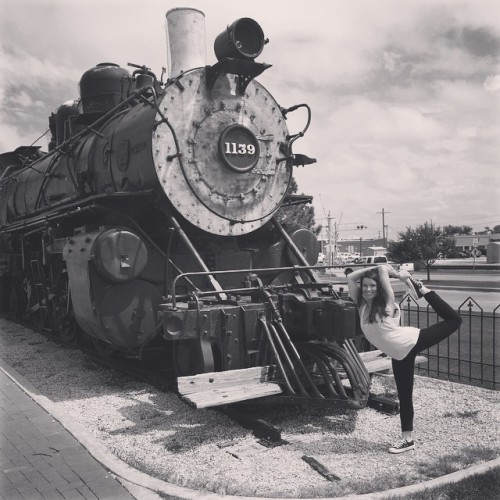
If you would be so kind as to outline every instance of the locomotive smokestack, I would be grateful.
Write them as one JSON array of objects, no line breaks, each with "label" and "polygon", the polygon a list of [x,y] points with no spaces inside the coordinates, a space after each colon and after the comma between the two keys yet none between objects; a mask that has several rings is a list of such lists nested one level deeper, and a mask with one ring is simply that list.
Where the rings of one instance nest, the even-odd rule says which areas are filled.
[{"label": "locomotive smokestack", "polygon": [[196,9],[190,8],[176,8],[169,10],[166,14],[167,56],[169,63],[169,77],[177,77],[181,72],[196,68],[206,66],[206,46],[205,17],[204,13]]}]

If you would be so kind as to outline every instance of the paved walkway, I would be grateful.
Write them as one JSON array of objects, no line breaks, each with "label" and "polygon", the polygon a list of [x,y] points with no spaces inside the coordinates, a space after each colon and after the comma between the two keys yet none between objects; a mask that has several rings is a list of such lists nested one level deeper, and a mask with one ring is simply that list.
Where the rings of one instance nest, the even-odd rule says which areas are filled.
[{"label": "paved walkway", "polygon": [[0,498],[5,500],[30,499],[60,500],[65,499],[103,499],[130,500],[135,499],[114,476],[110,473],[56,420],[32,399],[0,369]]}]

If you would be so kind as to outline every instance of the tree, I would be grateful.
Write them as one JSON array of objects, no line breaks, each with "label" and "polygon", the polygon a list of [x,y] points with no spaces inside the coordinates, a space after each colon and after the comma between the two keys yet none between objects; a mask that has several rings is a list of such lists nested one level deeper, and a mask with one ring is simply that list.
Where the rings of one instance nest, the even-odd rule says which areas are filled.
[{"label": "tree", "polygon": [[443,227],[443,233],[446,235],[453,235],[457,234],[464,235],[468,235],[472,232],[473,228],[470,226],[464,225],[462,226],[448,225]]},{"label": "tree", "polygon": [[[299,202],[283,206],[278,212],[277,218],[280,223],[289,227],[294,227],[298,226],[306,228],[312,231],[316,235],[318,235],[321,229],[321,225],[316,226],[314,207],[310,203],[304,202]],[[298,190],[298,186],[294,178],[292,177],[290,185],[287,194],[292,195],[296,194]]]},{"label": "tree", "polygon": [[399,233],[400,241],[391,242],[388,247],[388,254],[391,259],[400,263],[409,261],[421,263],[427,271],[427,279],[430,280],[430,270],[435,261],[440,257],[445,257],[455,250],[455,240],[451,237],[442,229],[427,223],[416,227],[416,229],[409,228],[404,232]]}]

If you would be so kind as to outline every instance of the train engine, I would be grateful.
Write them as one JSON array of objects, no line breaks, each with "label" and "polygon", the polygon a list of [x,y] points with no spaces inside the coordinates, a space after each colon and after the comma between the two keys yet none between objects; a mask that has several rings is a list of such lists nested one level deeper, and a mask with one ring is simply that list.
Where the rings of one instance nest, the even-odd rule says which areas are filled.
[{"label": "train engine", "polygon": [[[33,145],[0,155],[0,307],[5,315],[52,330],[68,343],[83,337],[89,339],[103,356],[118,354],[130,358],[157,357],[182,380],[196,385],[197,377],[224,373],[228,380],[250,380],[244,374],[259,373],[257,384],[271,383],[271,394],[251,389],[239,391],[238,400],[257,398],[267,403],[322,404],[361,409],[368,401],[369,376],[354,346],[355,314],[353,303],[341,299],[330,284],[319,281],[315,269],[319,245],[312,231],[279,224],[276,213],[285,206],[310,200],[288,194],[294,166],[315,163],[314,159],[293,152],[293,144],[306,132],[312,115],[306,104],[283,108],[255,78],[271,66],[256,61],[267,41],[258,22],[244,17],[229,25],[214,41],[216,64],[206,65],[204,13],[185,8],[167,12],[170,71],[168,80],[160,82],[147,66],[133,65],[133,73],[112,63],[101,63],[82,74],[79,98],[65,103],[48,118],[52,136],[48,153]],[[287,128],[287,115],[298,109],[307,112],[304,130],[292,135]]]}]

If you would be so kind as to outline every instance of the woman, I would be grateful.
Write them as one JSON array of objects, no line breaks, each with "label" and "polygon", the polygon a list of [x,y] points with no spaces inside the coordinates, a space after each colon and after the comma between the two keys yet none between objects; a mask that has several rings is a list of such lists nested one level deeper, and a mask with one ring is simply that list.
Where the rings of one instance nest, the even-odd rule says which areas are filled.
[{"label": "woman", "polygon": [[[400,414],[402,433],[402,438],[389,449],[389,453],[401,453],[416,448],[412,437],[414,412],[413,403],[414,362],[418,353],[440,342],[458,329],[462,321],[458,312],[453,309],[434,292],[425,287],[406,271],[397,272],[390,265],[382,265],[356,270],[348,275],[347,279],[350,296],[357,306],[360,317],[361,328],[368,341],[392,358],[392,366],[400,403]],[[443,320],[426,328],[421,329],[407,326],[400,326],[400,309],[394,298],[394,294],[390,281],[391,277],[397,278],[405,283],[411,296],[416,300],[423,297]]]}]

